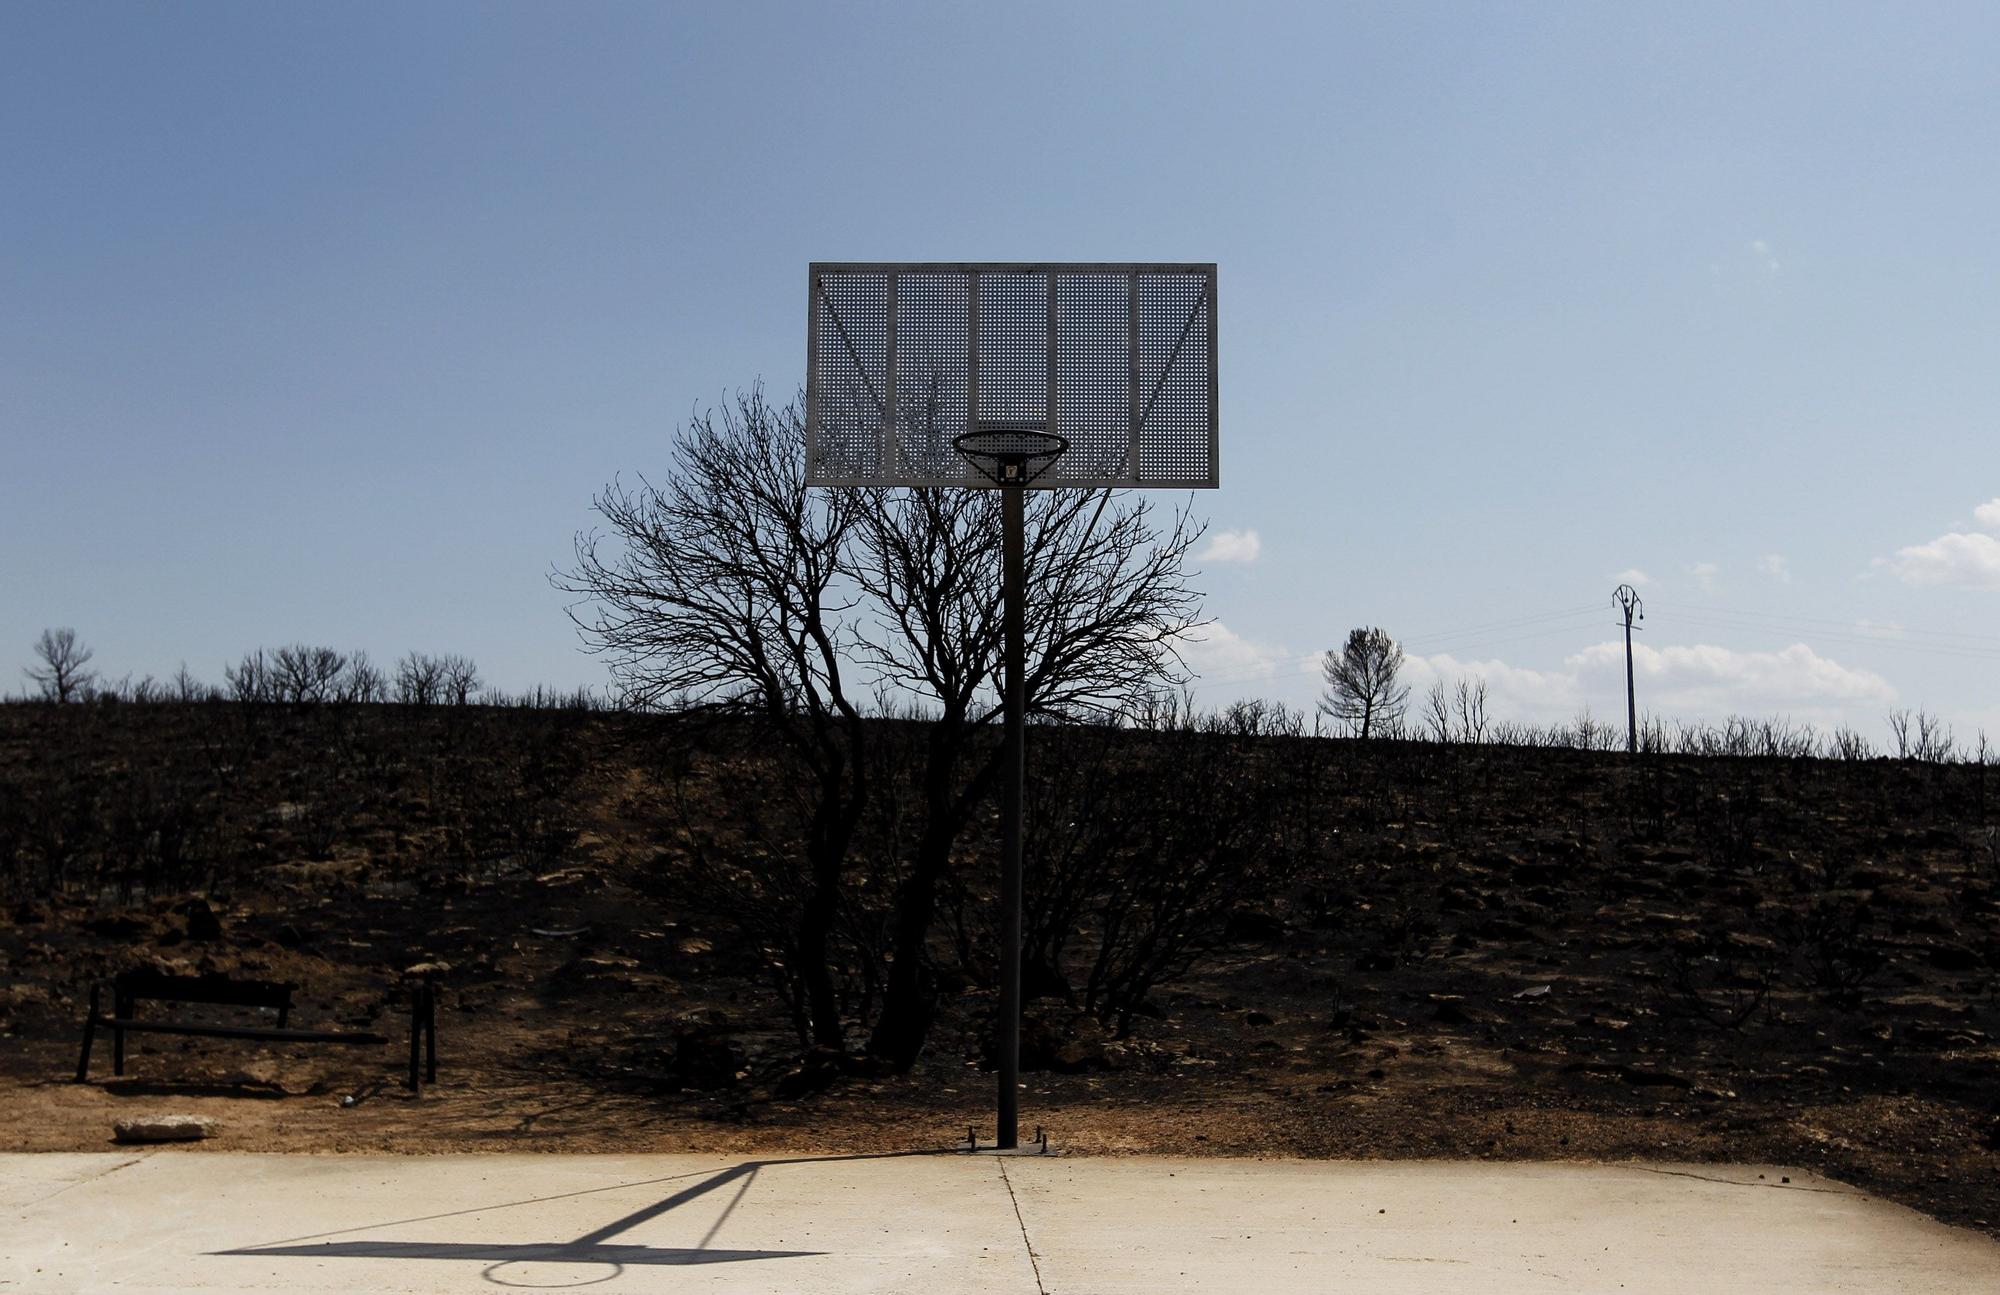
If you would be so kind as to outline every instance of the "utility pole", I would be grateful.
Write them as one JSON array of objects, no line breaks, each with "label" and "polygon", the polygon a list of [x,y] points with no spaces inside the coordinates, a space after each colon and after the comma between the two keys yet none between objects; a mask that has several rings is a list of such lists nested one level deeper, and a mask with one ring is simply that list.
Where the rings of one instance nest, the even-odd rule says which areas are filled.
[{"label": "utility pole", "polygon": [[1614,602],[1622,609],[1624,629],[1628,710],[1628,753],[1637,753],[1636,720],[1632,642],[1635,614],[1638,620],[1643,620],[1643,604],[1635,589],[1630,584],[1620,584],[1614,591]]}]

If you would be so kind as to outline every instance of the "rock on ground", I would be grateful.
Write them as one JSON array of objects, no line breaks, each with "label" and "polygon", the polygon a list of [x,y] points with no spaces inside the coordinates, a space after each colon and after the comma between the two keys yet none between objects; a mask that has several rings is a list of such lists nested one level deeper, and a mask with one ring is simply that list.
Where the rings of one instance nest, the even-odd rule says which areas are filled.
[{"label": "rock on ground", "polygon": [[138,1143],[195,1141],[207,1138],[215,1131],[215,1121],[206,1117],[186,1115],[166,1115],[118,1121],[114,1127],[117,1141]]}]

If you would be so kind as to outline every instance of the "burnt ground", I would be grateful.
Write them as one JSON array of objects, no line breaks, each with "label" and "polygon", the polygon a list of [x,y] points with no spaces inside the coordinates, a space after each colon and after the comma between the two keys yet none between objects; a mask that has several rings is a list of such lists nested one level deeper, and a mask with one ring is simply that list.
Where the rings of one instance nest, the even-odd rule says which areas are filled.
[{"label": "burnt ground", "polygon": [[[1280,889],[1243,895],[1214,954],[1156,993],[1123,1040],[1053,997],[1031,1003],[1024,1118],[1076,1153],[1749,1161],[1801,1164],[1928,1212],[2000,1236],[2000,897],[1984,770],[1959,766],[1516,750],[1414,751],[1340,743],[1324,859]],[[213,836],[212,853],[248,852],[255,865],[155,893],[21,884],[0,928],[0,1150],[100,1150],[117,1118],[169,1109],[217,1116],[217,1149],[308,1152],[571,1151],[825,1152],[944,1144],[990,1124],[992,1077],[982,1053],[993,996],[971,979],[947,996],[928,1049],[910,1074],[801,1074],[799,1046],[754,952],[661,884],[677,865],[640,770],[602,718],[584,720],[577,833],[542,863],[518,854],[442,861],[415,792],[400,812],[376,806],[318,849],[298,848],[286,788],[239,779],[228,794],[259,809]],[[275,1048],[218,1040],[135,1036],[127,1077],[113,1080],[102,1040],[90,1084],[71,1083],[87,984],[125,965],[289,979],[303,986],[295,1023],[403,1031],[405,968],[443,962],[440,1083],[415,1100],[400,1088],[400,1050]],[[53,740],[43,717],[11,719],[4,753],[17,795]]]}]

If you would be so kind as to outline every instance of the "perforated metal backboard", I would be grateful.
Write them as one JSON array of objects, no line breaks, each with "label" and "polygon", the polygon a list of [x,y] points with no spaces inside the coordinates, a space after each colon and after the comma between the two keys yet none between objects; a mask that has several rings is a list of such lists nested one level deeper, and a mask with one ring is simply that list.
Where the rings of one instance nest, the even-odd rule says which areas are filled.
[{"label": "perforated metal backboard", "polygon": [[1069,446],[1032,484],[1037,488],[1088,487],[1212,488],[1218,486],[1216,268],[1214,263],[827,263],[810,266],[807,405],[808,483],[818,485],[985,487],[990,481],[953,446],[956,436],[999,428],[1033,428],[1062,436]]}]

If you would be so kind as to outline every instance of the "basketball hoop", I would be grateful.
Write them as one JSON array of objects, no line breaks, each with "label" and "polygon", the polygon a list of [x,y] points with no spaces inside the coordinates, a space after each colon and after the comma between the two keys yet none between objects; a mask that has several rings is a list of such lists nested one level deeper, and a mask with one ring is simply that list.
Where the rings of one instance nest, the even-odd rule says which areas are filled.
[{"label": "basketball hoop", "polygon": [[806,485],[832,487],[1001,488],[1003,750],[1000,767],[1000,971],[994,1037],[997,1077],[996,1148],[1018,1151],[1026,689],[1025,500],[1033,489],[1211,489],[1219,486],[1215,263],[812,262],[808,275]]},{"label": "basketball hoop", "polygon": [[1043,474],[1070,447],[1066,437],[1048,431],[1038,419],[982,419],[974,429],[953,437],[953,447],[996,486],[1025,486]]}]

